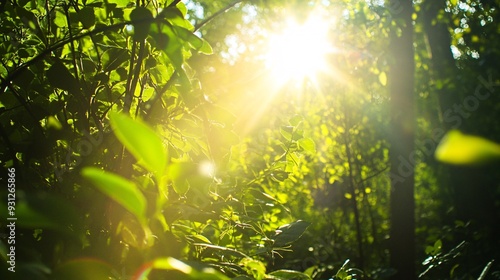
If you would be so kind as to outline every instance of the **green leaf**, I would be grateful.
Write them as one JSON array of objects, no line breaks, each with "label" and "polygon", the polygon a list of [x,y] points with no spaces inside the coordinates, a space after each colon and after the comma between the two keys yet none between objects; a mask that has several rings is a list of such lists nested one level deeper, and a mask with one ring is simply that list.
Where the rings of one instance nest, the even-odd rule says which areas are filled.
[{"label": "green leaf", "polygon": [[270,174],[271,178],[272,179],[277,182],[282,182],[288,178],[288,173],[284,171],[279,170],[275,170],[277,171],[274,171]]},{"label": "green leaf", "polygon": [[196,171],[193,163],[185,162],[177,162],[169,165],[168,172],[168,177],[172,182],[173,187],[176,193],[180,195],[184,195],[189,189],[190,185],[187,179]]},{"label": "green leaf", "polygon": [[148,36],[150,27],[153,17],[151,11],[144,7],[137,7],[130,13],[130,17],[131,21],[135,22],[134,25],[134,31],[133,38],[138,41],[140,41],[144,40]]},{"label": "green leaf", "polygon": [[283,137],[288,141],[291,141],[292,139],[293,132],[294,128],[293,126],[283,126],[280,128],[280,132]]},{"label": "green leaf", "polygon": [[177,7],[169,7],[165,9],[164,9],[159,16],[164,18],[168,20],[173,26],[179,26],[191,31],[194,31],[194,27],[191,23],[191,22],[185,19],[183,14],[181,10]]},{"label": "green leaf", "polygon": [[141,165],[149,171],[155,173],[158,180],[164,175],[167,164],[167,152],[163,144],[161,139],[155,131],[144,123],[137,119],[133,119],[121,113],[111,112],[110,115],[110,122],[115,135],[138,161],[140,165]]},{"label": "green leaf", "polygon": [[308,228],[311,223],[299,220],[292,223],[281,226],[275,231],[274,242],[274,247],[282,247],[287,245],[295,241],[300,238],[307,228]]},{"label": "green leaf", "polygon": [[186,236],[190,239],[197,240],[198,243],[201,242],[209,244],[212,244],[208,238],[202,235],[198,234],[194,235],[192,235]]},{"label": "green leaf", "polygon": [[130,57],[126,49],[125,49],[112,48],[104,52],[103,57],[104,71],[107,72],[117,69],[122,64],[130,59]]},{"label": "green leaf", "polygon": [[78,90],[78,86],[76,78],[75,78],[61,61],[57,60],[46,72],[47,79],[51,85],[57,88],[70,92],[74,92]]},{"label": "green leaf", "polygon": [[[68,202],[66,198],[44,192],[26,193],[19,191],[15,212],[17,218],[16,225],[23,228],[40,229],[49,229],[72,235],[78,234],[76,230],[80,228],[80,218],[74,206]],[[7,211],[2,211],[0,217],[4,222],[7,218]],[[7,209],[7,205],[0,201],[0,206],[3,209]]]},{"label": "green leaf", "polygon": [[298,142],[299,147],[303,149],[303,150],[311,153],[315,153],[316,151],[316,146],[314,141],[310,138],[301,138],[303,139],[299,139]]},{"label": "green leaf", "polygon": [[146,200],[144,196],[134,183],[118,175],[104,171],[98,168],[92,167],[87,167],[82,170],[82,176],[90,181],[102,192],[122,206],[136,217],[144,225],[146,221],[145,213],[146,211]]},{"label": "green leaf", "polygon": [[266,266],[260,261],[250,258],[245,258],[241,260],[239,264],[244,267],[248,274],[253,276],[254,279],[263,279],[265,278],[266,270]]},{"label": "green leaf", "polygon": [[212,48],[211,47],[207,41],[197,36],[191,31],[183,27],[178,26],[174,25],[173,28],[178,36],[188,43],[192,48],[205,54],[212,54],[213,52]]},{"label": "green leaf", "polygon": [[301,280],[311,280],[312,278],[308,276],[308,275],[301,272],[290,270],[279,270],[270,273],[268,274],[276,278],[272,278],[274,279],[282,279]]},{"label": "green leaf", "polygon": [[168,270],[172,270],[177,271],[185,275],[188,275],[190,280],[231,280],[227,277],[214,269],[210,267],[205,267],[198,269],[181,261],[171,257],[167,258],[160,258],[155,260],[143,268],[143,270],[140,275],[146,277],[153,269]]},{"label": "green leaf", "polygon": [[466,135],[457,130],[450,130],[443,138],[436,149],[435,156],[437,160],[447,163],[460,165],[461,164],[478,164],[500,159],[500,145],[496,143],[478,136]]},{"label": "green leaf", "polygon": [[83,27],[87,29],[90,28],[95,25],[95,19],[96,21],[94,10],[92,7],[86,6],[79,10],[77,14],[79,21],[82,23]]},{"label": "green leaf", "polygon": [[108,0],[108,3],[112,3],[117,5],[117,7],[125,7],[132,1],[130,0]]},{"label": "green leaf", "polygon": [[239,251],[235,249],[216,245],[199,243],[192,244],[196,246],[202,247],[208,252],[217,252],[224,255],[228,256],[232,256],[238,258],[250,258],[250,257]]},{"label": "green leaf", "polygon": [[387,85],[387,76],[385,72],[381,72],[378,77],[379,77],[379,80],[382,85],[385,86]]},{"label": "green leaf", "polygon": [[202,38],[203,42],[203,45],[198,49],[197,50],[201,53],[208,55],[213,54],[213,50],[211,46],[207,41]]}]

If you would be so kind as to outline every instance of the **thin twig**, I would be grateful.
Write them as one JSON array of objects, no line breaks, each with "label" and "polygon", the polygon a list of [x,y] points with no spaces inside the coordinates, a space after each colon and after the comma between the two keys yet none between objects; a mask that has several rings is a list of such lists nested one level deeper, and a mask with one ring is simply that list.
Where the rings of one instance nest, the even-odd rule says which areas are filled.
[{"label": "thin twig", "polygon": [[239,3],[243,2],[245,0],[237,0],[232,3],[218,11],[213,14],[199,23],[195,25],[195,27],[194,31],[196,31],[198,30],[205,25],[221,14],[224,13],[235,6]]}]

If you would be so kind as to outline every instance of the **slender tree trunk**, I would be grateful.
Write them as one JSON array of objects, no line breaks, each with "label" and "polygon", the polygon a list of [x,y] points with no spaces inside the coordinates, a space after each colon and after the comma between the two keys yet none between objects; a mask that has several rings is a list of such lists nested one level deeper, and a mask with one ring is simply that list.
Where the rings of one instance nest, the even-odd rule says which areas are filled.
[{"label": "slender tree trunk", "polygon": [[411,0],[393,0],[390,5],[399,9],[392,12],[393,19],[396,24],[391,32],[390,51],[393,57],[389,75],[390,113],[390,151],[389,151],[391,174],[390,219],[391,223],[390,236],[390,258],[391,266],[397,271],[392,279],[405,280],[416,279],[415,256],[414,177],[413,162],[415,120],[414,111],[414,62],[412,17],[413,9]]}]

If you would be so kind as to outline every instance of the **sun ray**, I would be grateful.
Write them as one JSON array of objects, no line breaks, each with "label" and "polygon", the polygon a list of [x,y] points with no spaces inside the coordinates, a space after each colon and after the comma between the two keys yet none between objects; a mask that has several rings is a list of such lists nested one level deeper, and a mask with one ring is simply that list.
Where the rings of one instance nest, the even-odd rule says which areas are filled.
[{"label": "sun ray", "polygon": [[265,57],[265,63],[271,74],[271,78],[279,85],[283,85],[291,81],[300,83],[306,79],[314,81],[318,73],[327,71],[328,68],[327,55],[335,51],[329,39],[328,33],[329,29],[328,21],[319,17],[313,17],[301,24],[293,20],[288,20],[284,29],[280,32],[269,36],[269,40],[268,51]]}]

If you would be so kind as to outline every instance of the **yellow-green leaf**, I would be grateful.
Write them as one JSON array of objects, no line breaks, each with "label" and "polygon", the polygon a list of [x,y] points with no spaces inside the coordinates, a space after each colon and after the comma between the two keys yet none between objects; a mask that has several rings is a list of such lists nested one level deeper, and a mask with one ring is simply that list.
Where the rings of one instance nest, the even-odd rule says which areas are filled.
[{"label": "yellow-green leaf", "polygon": [[478,136],[466,135],[457,130],[451,130],[443,138],[437,148],[435,154],[436,159],[443,162],[454,164],[476,164],[485,162],[500,158],[500,145],[496,143]]},{"label": "yellow-green leaf", "polygon": [[302,138],[298,140],[298,145],[304,150],[308,152],[315,153],[316,151],[316,146],[314,141],[310,138]]},{"label": "yellow-green leaf", "polygon": [[385,72],[381,72],[379,75],[379,80],[382,85],[385,86],[387,85],[387,76]]},{"label": "yellow-green leaf", "polygon": [[189,279],[196,280],[229,280],[229,278],[221,273],[212,268],[208,267],[202,269],[201,271],[193,267],[188,264],[176,259],[171,257],[165,258],[159,258],[147,264],[140,273],[140,275],[146,277],[151,271],[155,269],[160,270],[171,270],[180,272],[182,274],[189,276]]},{"label": "yellow-green leaf", "polygon": [[150,127],[139,120],[130,118],[124,114],[112,112],[110,115],[110,122],[116,136],[139,162],[141,165],[149,171],[155,173],[158,179],[163,176],[167,165],[167,152],[158,134]]},{"label": "yellow-green leaf", "polygon": [[98,168],[92,167],[87,167],[82,170],[82,176],[90,181],[102,192],[119,204],[131,213],[144,225],[146,220],[145,215],[147,204],[145,197],[136,185],[136,184],[118,175],[104,171]]},{"label": "yellow-green leaf", "polygon": [[202,39],[203,41],[203,45],[198,49],[197,50],[201,53],[208,55],[213,54],[213,50],[211,46],[206,40]]}]

